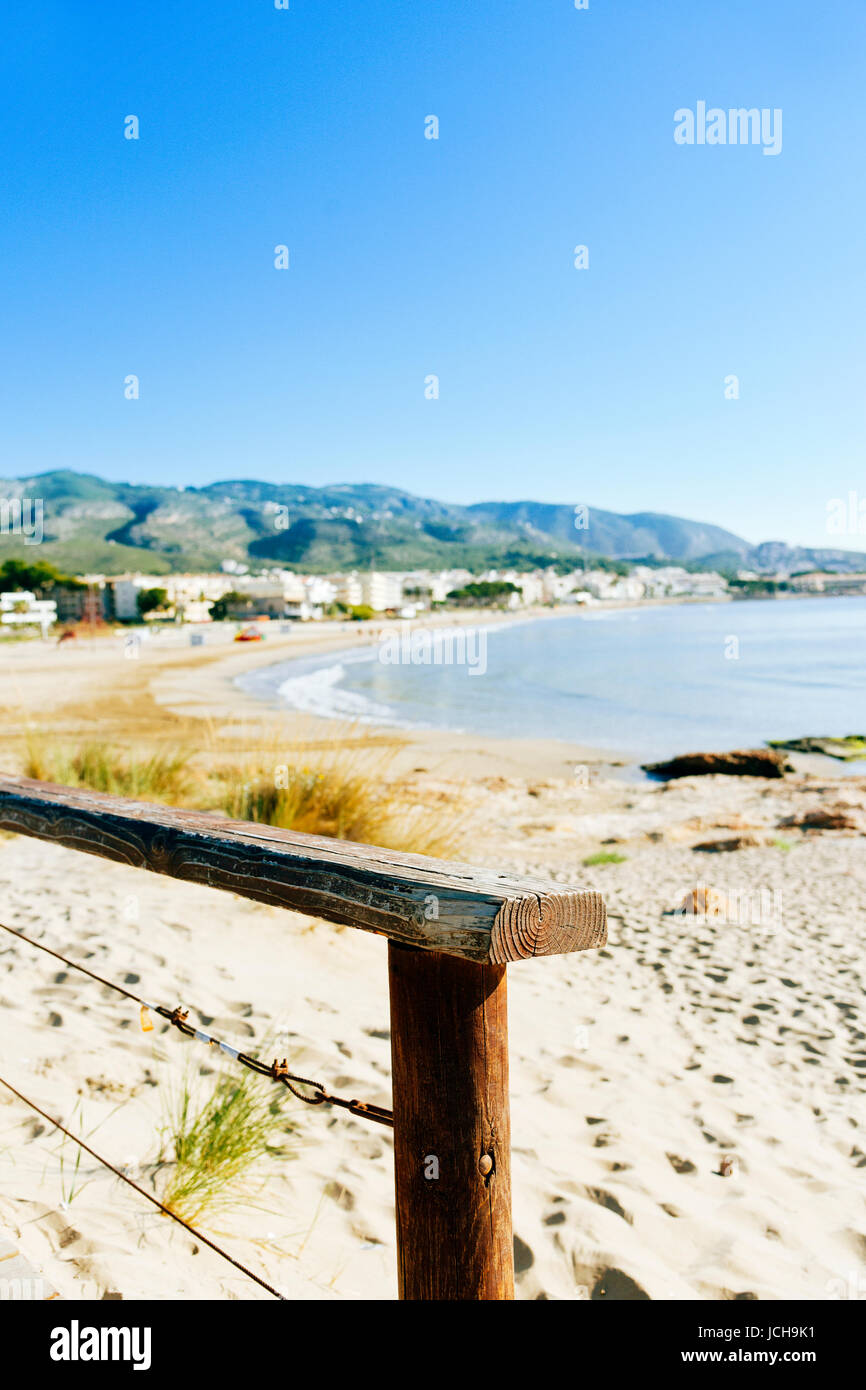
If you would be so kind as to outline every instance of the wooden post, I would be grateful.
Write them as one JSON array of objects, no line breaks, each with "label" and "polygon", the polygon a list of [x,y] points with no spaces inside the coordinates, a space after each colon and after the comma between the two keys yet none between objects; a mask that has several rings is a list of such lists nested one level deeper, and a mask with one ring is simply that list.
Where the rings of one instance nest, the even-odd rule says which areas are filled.
[{"label": "wooden post", "polygon": [[513,1250],[511,1202],[506,968],[389,942],[389,955],[398,1269],[400,1299],[464,1301],[513,1299]]}]

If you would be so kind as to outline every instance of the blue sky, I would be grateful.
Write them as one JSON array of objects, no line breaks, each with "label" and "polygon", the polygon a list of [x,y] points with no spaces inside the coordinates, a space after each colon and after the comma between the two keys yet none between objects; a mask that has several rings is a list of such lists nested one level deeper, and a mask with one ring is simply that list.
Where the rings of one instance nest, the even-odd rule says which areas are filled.
[{"label": "blue sky", "polygon": [[[50,1],[2,18],[1,232],[0,474],[19,476],[63,466],[132,481],[193,484],[240,476],[314,484],[371,480],[460,503],[498,497],[582,502],[618,511],[660,510],[714,522],[748,537],[863,548],[866,539],[827,537],[827,501],[862,487],[866,304],[863,270],[866,9],[861,0],[731,0],[724,5],[597,0],[579,12],[571,0],[294,0],[286,12],[266,0],[101,5]],[[753,146],[677,146],[673,112],[703,100],[710,106],[783,109],[783,149],[776,158]],[[290,270],[274,269],[275,245],[290,247]],[[589,246],[589,270],[573,268],[575,245]],[[124,117],[138,115],[140,139],[124,139]],[[440,139],[424,139],[425,116],[439,117]],[[140,399],[124,399],[127,375],[140,377]],[[424,399],[427,375],[440,377],[439,400]],[[739,376],[740,399],[724,399],[728,375]]]}]

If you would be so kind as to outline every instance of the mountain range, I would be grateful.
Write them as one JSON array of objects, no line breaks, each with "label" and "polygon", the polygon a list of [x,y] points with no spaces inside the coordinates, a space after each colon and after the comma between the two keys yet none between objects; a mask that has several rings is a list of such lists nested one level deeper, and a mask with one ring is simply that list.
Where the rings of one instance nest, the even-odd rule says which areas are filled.
[{"label": "mountain range", "polygon": [[598,557],[622,561],[671,562],[709,569],[751,569],[764,573],[822,568],[845,572],[866,568],[866,556],[856,551],[795,547],[776,540],[755,545],[718,526],[654,512],[620,514],[579,505],[532,502],[482,502],[466,506],[446,504],[390,487],[371,484],[348,484],[319,487],[240,480],[186,488],[119,483],[71,470],[56,470],[29,477],[0,480],[0,505],[14,498],[42,499],[43,537],[38,547],[10,528],[8,505],[0,538],[0,557],[40,558],[70,573],[138,571],[160,573],[217,569],[222,561],[231,560],[259,568],[271,564],[311,573],[355,569],[534,567],[553,563],[581,565]]}]

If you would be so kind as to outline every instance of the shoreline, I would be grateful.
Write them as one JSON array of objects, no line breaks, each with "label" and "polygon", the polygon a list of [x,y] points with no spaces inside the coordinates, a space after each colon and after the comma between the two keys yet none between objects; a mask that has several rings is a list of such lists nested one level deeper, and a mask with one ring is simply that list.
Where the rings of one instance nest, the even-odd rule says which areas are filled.
[{"label": "shoreline", "polygon": [[[238,649],[228,632],[214,633],[216,640],[201,647],[190,647],[187,633],[172,633],[170,643],[157,636],[143,643],[136,659],[124,659],[123,635],[85,640],[74,650],[39,641],[17,649],[16,658],[0,671],[0,711],[13,742],[23,744],[34,725],[65,738],[122,738],[128,729],[141,739],[165,740],[175,734],[188,737],[208,726],[225,735],[259,736],[276,730],[289,741],[344,741],[350,737],[350,722],[297,711],[243,691],[236,683],[237,676],[291,659],[334,655],[347,650],[347,639],[367,636],[365,641],[353,643],[352,649],[378,642],[382,624],[369,625],[359,632],[340,626],[309,625],[288,634],[270,633],[266,642]],[[572,777],[575,763],[595,768],[624,768],[632,761],[626,754],[569,741],[543,738],[516,739],[428,729],[399,729],[369,725],[384,743],[398,746],[390,768],[401,776],[426,761],[433,776],[463,780],[504,775],[511,777]],[[559,616],[544,610],[518,618],[520,622]],[[467,626],[478,621],[479,613],[460,615]],[[503,615],[497,626],[515,622],[511,615]]]},{"label": "shoreline", "polygon": [[[724,745],[706,741],[662,753],[639,752],[599,741],[587,742],[552,736],[532,736],[529,741],[560,749],[564,757],[627,770],[633,780],[647,781],[642,765],[694,752],[726,752],[736,748],[769,747],[776,730],[767,735],[733,739]],[[474,728],[451,729],[431,723],[398,722],[397,718],[377,717],[375,702],[369,695],[355,692],[341,680],[334,683],[338,689],[369,704],[370,712],[362,711],[357,717],[362,726],[416,739],[448,737],[509,745],[523,742],[520,736],[505,732],[489,734]],[[296,678],[292,673],[295,656],[299,663],[310,659],[312,652],[293,651],[289,657],[258,664],[257,670],[282,667],[282,681],[303,680],[329,668],[330,660],[340,664],[344,658],[354,658],[402,628],[408,633],[440,627],[451,630],[456,626],[444,617],[440,622],[423,624],[409,622],[380,625],[366,634],[368,640],[320,653],[318,666]],[[231,677],[236,689],[259,706],[300,719],[315,718],[335,730],[356,717],[338,710],[325,714],[314,714],[281,698],[281,684],[259,690],[244,686],[236,677]],[[824,754],[789,751],[786,756],[794,771],[842,779],[866,772],[866,760],[840,760]],[[503,614],[498,623],[477,624],[480,631],[525,626],[541,618],[568,618],[592,622],[598,609],[560,611],[541,610],[512,618]],[[604,608],[622,610],[670,606],[680,600],[664,600],[656,602],[641,601],[612,603]],[[467,624],[483,615],[473,614],[467,618]]]},{"label": "shoreline", "polygon": [[[390,622],[300,624],[287,632],[271,631],[264,643],[240,647],[232,641],[236,625],[207,625],[204,646],[192,647],[189,628],[167,628],[141,642],[137,658],[125,660],[125,630],[57,648],[53,641],[19,644],[0,672],[0,713],[13,740],[22,741],[34,723],[53,725],[59,737],[106,737],[131,728],[142,737],[168,738],[175,723],[184,736],[208,726],[248,736],[278,726],[288,739],[344,741],[355,720],[297,710],[280,701],[276,693],[261,695],[241,688],[238,677],[297,660],[337,657],[376,646],[384,632],[401,630],[399,622]],[[575,765],[608,773],[621,782],[646,782],[641,764],[653,756],[616,747],[547,736],[518,736],[385,724],[371,720],[359,726],[400,747],[393,766],[401,773],[413,770],[413,761],[435,760],[437,775],[461,778],[494,775],[504,767],[510,776],[573,777]],[[600,609],[543,609],[512,614],[466,611],[405,623],[409,628],[512,627],[563,618],[591,619]],[[857,764],[841,763],[822,755],[790,754],[795,770],[840,782],[857,775]],[[601,612],[680,605],[680,599],[610,603]],[[728,599],[696,602],[728,603]]]}]

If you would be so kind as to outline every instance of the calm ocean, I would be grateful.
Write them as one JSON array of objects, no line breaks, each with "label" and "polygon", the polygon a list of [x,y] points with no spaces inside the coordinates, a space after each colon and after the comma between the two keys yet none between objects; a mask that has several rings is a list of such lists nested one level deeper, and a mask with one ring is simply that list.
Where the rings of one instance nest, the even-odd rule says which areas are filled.
[{"label": "calm ocean", "polygon": [[383,664],[378,645],[308,660],[287,661],[240,678],[243,689],[315,714],[402,727],[445,728],[494,736],[555,738],[602,749],[621,750],[641,760],[697,750],[722,750],[786,736],[857,733],[866,730],[865,688],[866,598],[807,598],[590,612],[493,628],[486,633],[486,673],[471,674],[468,665]]}]

